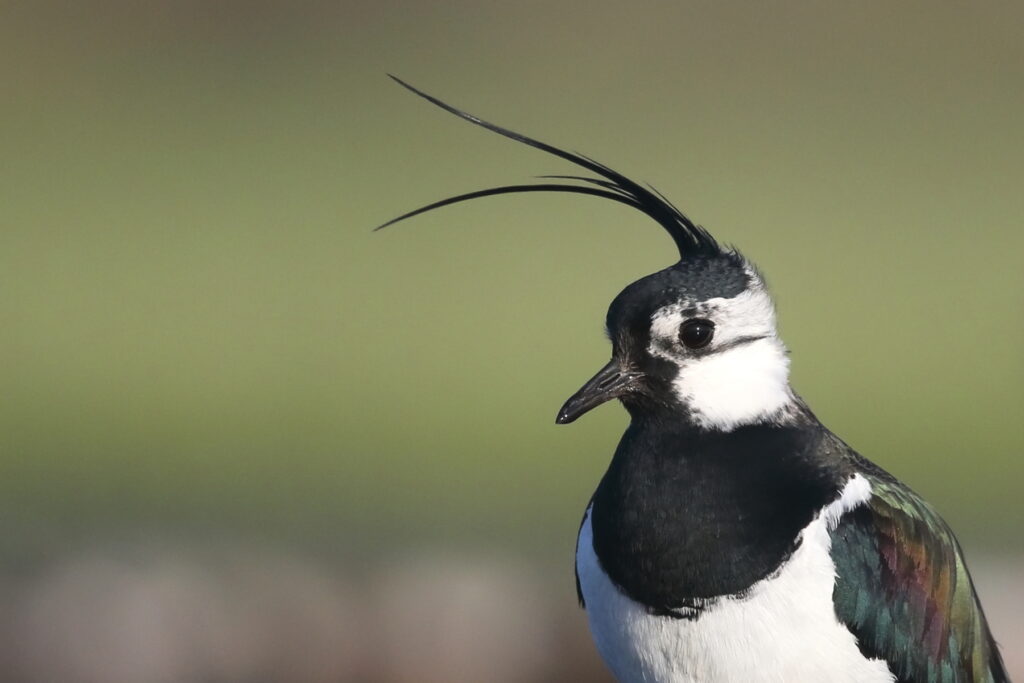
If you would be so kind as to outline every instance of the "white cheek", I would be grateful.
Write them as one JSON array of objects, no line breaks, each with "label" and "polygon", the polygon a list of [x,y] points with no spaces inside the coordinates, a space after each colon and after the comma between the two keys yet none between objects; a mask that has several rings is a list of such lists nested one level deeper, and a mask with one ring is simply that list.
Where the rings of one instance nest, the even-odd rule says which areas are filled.
[{"label": "white cheek", "polygon": [[703,428],[729,431],[743,424],[783,419],[795,400],[788,383],[789,359],[781,342],[775,336],[747,343],[701,358],[688,361],[681,367],[673,385],[678,399],[689,408],[695,421]]}]

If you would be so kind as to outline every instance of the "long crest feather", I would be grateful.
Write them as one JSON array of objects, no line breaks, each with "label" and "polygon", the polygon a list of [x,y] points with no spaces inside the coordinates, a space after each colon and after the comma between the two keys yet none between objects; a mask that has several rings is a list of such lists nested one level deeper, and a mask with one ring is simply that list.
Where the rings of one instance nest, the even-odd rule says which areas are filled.
[{"label": "long crest feather", "polygon": [[576,185],[565,183],[543,183],[506,186],[476,191],[444,199],[406,213],[378,226],[377,230],[431,210],[473,199],[503,194],[534,192],[563,192],[590,195],[612,200],[639,210],[655,220],[667,231],[678,248],[681,259],[718,255],[723,252],[715,239],[703,228],[693,222],[655,190],[646,188],[601,163],[582,155],[569,152],[486,121],[452,106],[422,91],[390,74],[393,80],[420,97],[462,119],[513,140],[533,147],[570,162],[600,176],[600,178],[571,175],[556,175],[540,176],[544,179],[580,181],[588,185]]},{"label": "long crest feather", "polygon": [[607,198],[636,208],[640,208],[633,199],[625,195],[612,191],[608,191],[590,187],[565,184],[534,184],[530,185],[521,185],[505,186],[471,192],[455,196],[438,201],[401,215],[379,226],[374,230],[379,230],[409,218],[438,208],[478,198],[503,194],[534,192],[562,192],[583,194]]}]

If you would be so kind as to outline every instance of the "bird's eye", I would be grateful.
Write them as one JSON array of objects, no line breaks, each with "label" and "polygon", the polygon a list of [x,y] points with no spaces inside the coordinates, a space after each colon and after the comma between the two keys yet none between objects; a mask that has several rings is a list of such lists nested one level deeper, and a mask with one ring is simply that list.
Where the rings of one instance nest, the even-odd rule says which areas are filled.
[{"label": "bird's eye", "polygon": [[683,323],[680,329],[679,336],[682,343],[687,347],[693,349],[703,348],[709,344],[714,334],[714,324],[710,321],[702,319],[691,319]]}]

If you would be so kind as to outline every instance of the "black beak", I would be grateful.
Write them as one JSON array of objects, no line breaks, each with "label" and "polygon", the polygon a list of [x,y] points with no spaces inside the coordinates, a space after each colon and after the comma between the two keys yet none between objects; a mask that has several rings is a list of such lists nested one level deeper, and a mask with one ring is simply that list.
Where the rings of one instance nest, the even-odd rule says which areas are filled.
[{"label": "black beak", "polygon": [[566,401],[557,414],[556,424],[566,424],[574,421],[587,412],[601,404],[614,398],[620,397],[636,389],[640,378],[638,373],[623,370],[618,360],[614,358],[580,389]]}]

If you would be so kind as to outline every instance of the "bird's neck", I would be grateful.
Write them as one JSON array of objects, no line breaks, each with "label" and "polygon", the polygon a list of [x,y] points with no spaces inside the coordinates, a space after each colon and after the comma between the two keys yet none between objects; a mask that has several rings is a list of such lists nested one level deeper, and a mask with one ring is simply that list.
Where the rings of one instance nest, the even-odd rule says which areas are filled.
[{"label": "bird's neck", "polygon": [[824,448],[828,433],[815,422],[795,426],[749,425],[727,432],[702,430],[684,421],[667,422],[660,417],[635,419],[623,437],[610,466],[594,495],[592,513],[595,551],[609,577],[632,598],[657,610],[669,611],[715,597],[740,593],[778,568],[795,548],[801,530],[812,521],[817,512],[837,495],[842,478],[837,463],[830,463]]}]

